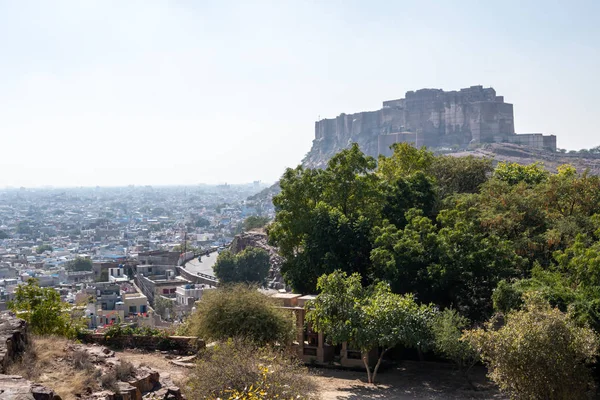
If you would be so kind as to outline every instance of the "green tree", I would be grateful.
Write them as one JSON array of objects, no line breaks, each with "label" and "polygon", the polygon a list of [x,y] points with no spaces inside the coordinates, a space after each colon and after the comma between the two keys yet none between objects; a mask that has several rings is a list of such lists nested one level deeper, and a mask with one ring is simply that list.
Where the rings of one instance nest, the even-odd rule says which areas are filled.
[{"label": "green tree", "polygon": [[51,245],[47,244],[44,244],[36,247],[36,252],[37,254],[41,254],[46,251],[50,251],[51,252],[53,251],[53,247]]},{"label": "green tree", "polygon": [[61,301],[59,293],[54,288],[40,288],[36,279],[29,279],[26,284],[18,285],[15,291],[15,295],[14,300],[8,303],[8,308],[20,318],[24,319],[28,324],[30,331],[35,334],[42,335],[58,335],[70,337],[74,336],[79,328],[80,322],[71,318],[70,311],[70,305]]},{"label": "green tree", "polygon": [[536,293],[526,295],[524,309],[507,314],[505,325],[496,330],[494,320],[487,324],[485,329],[481,328],[466,332],[464,337],[479,351],[483,360],[487,364],[490,378],[513,399],[541,399],[560,400],[588,398],[594,384],[587,365],[595,360],[598,349],[598,339],[591,329],[577,325],[569,314],[552,307]]},{"label": "green tree", "polygon": [[198,217],[195,222],[195,226],[201,228],[210,226],[211,224],[209,220],[203,217]]},{"label": "green tree", "polygon": [[65,268],[69,271],[91,271],[93,267],[91,259],[80,257],[79,256],[74,259],[67,262]]},{"label": "green tree", "polygon": [[265,216],[250,216],[245,219],[243,223],[243,227],[244,231],[249,231],[255,229],[264,227],[269,221],[269,218]]},{"label": "green tree", "polygon": [[263,284],[268,276],[270,265],[269,253],[264,249],[253,247],[248,247],[236,255],[227,250],[220,253],[213,269],[220,282],[225,284],[230,283],[250,283]]},{"label": "green tree", "polygon": [[431,218],[435,217],[437,201],[436,190],[434,180],[422,172],[419,171],[408,177],[399,177],[394,182],[383,185],[383,190],[385,194],[385,201],[382,212],[382,216],[398,228],[404,228],[407,222],[406,217],[407,211],[414,208],[422,211],[424,215]]},{"label": "green tree", "polygon": [[414,293],[421,301],[430,302],[446,307],[453,306],[465,315],[475,320],[483,320],[488,318],[492,311],[491,295],[499,280],[517,276],[522,264],[523,260],[515,254],[511,243],[496,236],[479,233],[473,221],[465,223],[455,210],[442,212],[438,217],[438,225],[417,210],[410,210],[406,215],[408,222],[405,228],[401,230],[390,224],[374,228],[373,233],[376,238],[371,255],[373,276],[389,281],[395,293]]},{"label": "green tree", "polygon": [[488,158],[478,158],[471,156],[464,157],[438,156],[434,158],[431,168],[431,174],[435,180],[437,185],[439,198],[443,198],[455,193],[476,193],[479,189],[490,177],[493,170],[492,160]]},{"label": "green tree", "polygon": [[544,181],[549,177],[549,173],[543,168],[543,165],[537,162],[529,165],[523,165],[516,163],[500,162],[494,171],[494,178],[507,182],[512,185],[524,182],[530,185],[538,184]]},{"label": "green tree", "polygon": [[181,331],[185,334],[197,336],[207,340],[226,340],[230,338],[234,338],[251,341],[260,345],[278,343],[284,345],[290,343],[295,334],[295,322],[287,311],[277,307],[278,303],[260,292],[254,287],[238,284],[240,285],[229,285],[205,292],[202,299],[198,304],[196,312],[189,317]]},{"label": "green tree", "polygon": [[175,302],[162,296],[156,296],[154,303],[154,309],[163,319],[167,319],[167,316],[172,319],[173,317],[173,313],[175,306]]},{"label": "green tree", "polygon": [[[374,383],[383,356],[390,349],[401,344],[408,347],[419,347],[428,336],[427,331],[434,312],[431,306],[417,304],[411,295],[396,295],[391,292],[389,286],[384,283],[365,288],[361,284],[361,276],[355,273],[349,276],[344,272],[336,271],[331,274],[319,277],[318,286],[321,293],[307,305],[307,321],[315,331],[321,332],[334,344],[345,342],[360,349],[367,373],[368,383]],[[372,374],[368,362],[367,353],[374,348],[382,348]]]},{"label": "green tree", "polygon": [[5,231],[1,230],[0,231],[0,240],[6,239],[10,237],[9,236]]},{"label": "green tree", "polygon": [[33,233],[33,231],[28,221],[19,221],[17,224],[16,229],[16,233],[19,234],[25,235],[29,235]]},{"label": "green tree", "polygon": [[381,219],[381,210],[383,203],[383,194],[379,187],[380,180],[375,171],[375,159],[365,156],[355,143],[351,148],[343,150],[332,158],[325,170],[314,170],[301,167],[286,170],[280,181],[281,191],[273,200],[277,213],[274,221],[268,228],[270,242],[276,244],[284,260],[281,270],[286,280],[296,291],[310,293],[315,291],[318,277],[325,273],[330,273],[337,269],[349,272],[360,272],[365,278],[370,267],[369,253],[371,248],[370,231]]},{"label": "green tree", "polygon": [[385,180],[389,182],[393,182],[400,178],[406,177],[418,172],[429,172],[434,162],[434,155],[424,147],[418,148],[408,143],[396,143],[391,146],[393,152],[390,157],[380,156],[378,162],[377,173]]},{"label": "green tree", "polygon": [[454,309],[448,308],[435,316],[431,328],[433,333],[436,353],[454,362],[470,384],[469,372],[474,365],[479,361],[479,356],[477,352],[468,341],[462,339],[463,331],[470,327],[470,322],[467,317],[462,316]]}]

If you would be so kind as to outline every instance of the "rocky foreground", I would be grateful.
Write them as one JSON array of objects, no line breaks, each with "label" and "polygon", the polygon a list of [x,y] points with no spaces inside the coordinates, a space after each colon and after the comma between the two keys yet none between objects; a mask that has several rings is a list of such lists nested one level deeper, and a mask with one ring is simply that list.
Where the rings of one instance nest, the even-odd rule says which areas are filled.
[{"label": "rocky foreground", "polygon": [[0,399],[65,400],[72,398],[87,400],[100,400],[183,399],[180,389],[168,378],[161,378],[159,372],[147,366],[136,365],[120,359],[112,350],[102,346],[77,344],[58,338],[45,338],[33,341],[28,333],[25,321],[6,315],[0,315]]}]

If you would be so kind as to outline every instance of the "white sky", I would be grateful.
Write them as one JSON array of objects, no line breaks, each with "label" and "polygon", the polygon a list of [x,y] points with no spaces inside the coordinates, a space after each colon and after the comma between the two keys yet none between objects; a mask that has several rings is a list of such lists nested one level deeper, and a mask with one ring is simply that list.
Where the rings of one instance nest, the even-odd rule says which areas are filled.
[{"label": "white sky", "polygon": [[254,180],[275,181],[287,166],[295,167],[312,146],[315,119],[380,108],[383,100],[403,97],[406,91],[427,87],[453,90],[479,84],[492,87],[514,106],[516,132],[556,133],[559,147],[574,149],[599,145],[597,118],[600,101],[600,54],[599,1],[506,0],[501,2],[456,0],[420,1],[246,1],[0,0],[0,186],[76,186],[150,184],[240,183]]}]

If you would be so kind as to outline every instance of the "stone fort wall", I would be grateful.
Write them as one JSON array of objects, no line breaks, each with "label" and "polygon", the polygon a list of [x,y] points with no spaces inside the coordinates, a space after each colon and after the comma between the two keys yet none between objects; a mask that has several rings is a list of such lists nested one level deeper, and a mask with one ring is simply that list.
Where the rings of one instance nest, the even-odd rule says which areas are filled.
[{"label": "stone fort wall", "polygon": [[[315,138],[311,151],[307,156],[307,161],[314,166],[355,141],[365,153],[372,156],[383,155],[382,146],[389,142],[394,143],[400,139],[416,144],[434,148],[456,146],[466,148],[469,144],[503,142],[522,144],[537,148],[546,148],[556,151],[556,138],[551,135],[535,134],[519,135],[515,133],[513,105],[505,102],[503,96],[498,96],[493,88],[484,88],[480,86],[473,86],[468,88],[447,92],[440,89],[424,89],[407,92],[404,98],[384,102],[381,110],[350,114],[340,114],[337,118],[319,120],[315,124]],[[396,135],[391,137],[379,138],[388,135]]]}]

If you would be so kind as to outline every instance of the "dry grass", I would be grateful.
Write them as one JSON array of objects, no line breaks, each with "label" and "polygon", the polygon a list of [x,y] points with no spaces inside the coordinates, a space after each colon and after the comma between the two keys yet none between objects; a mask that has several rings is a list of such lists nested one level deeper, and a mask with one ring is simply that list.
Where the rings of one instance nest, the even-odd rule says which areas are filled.
[{"label": "dry grass", "polygon": [[87,353],[76,351],[68,358],[65,350],[69,342],[66,338],[54,337],[32,337],[31,344],[21,358],[7,369],[9,374],[19,375],[53,389],[64,400],[78,399],[77,394],[84,393],[90,389],[94,390],[98,389],[97,379],[100,375],[94,369]]}]

